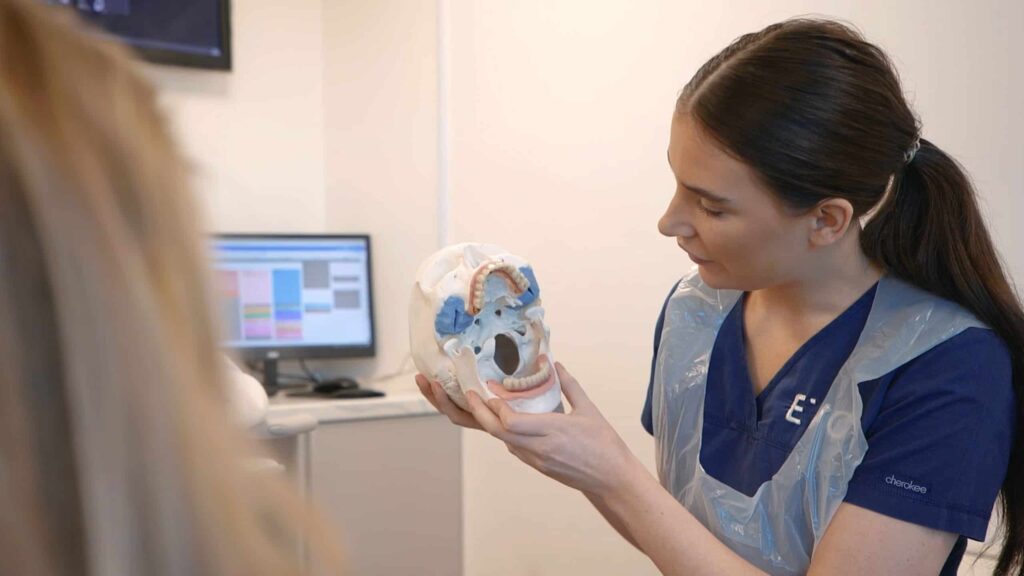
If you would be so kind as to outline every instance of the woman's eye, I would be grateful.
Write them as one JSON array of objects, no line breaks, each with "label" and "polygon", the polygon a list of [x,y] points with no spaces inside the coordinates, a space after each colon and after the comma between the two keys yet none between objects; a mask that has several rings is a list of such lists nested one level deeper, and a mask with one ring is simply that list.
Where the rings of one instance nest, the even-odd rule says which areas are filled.
[{"label": "woman's eye", "polygon": [[713,210],[707,207],[702,203],[698,203],[699,209],[706,214],[711,217],[718,217],[722,216],[723,212]]}]

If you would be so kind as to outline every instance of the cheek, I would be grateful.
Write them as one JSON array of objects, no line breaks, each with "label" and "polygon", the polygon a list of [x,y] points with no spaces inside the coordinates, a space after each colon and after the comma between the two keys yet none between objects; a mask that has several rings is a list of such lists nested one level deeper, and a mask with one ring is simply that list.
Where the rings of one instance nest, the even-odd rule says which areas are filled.
[{"label": "cheek", "polygon": [[737,221],[732,223],[722,222],[709,228],[704,239],[711,258],[720,262],[734,274],[752,277],[770,276],[779,273],[781,264],[786,261],[785,255],[790,251],[788,240],[773,227]]},{"label": "cheek", "polygon": [[751,227],[741,221],[731,220],[727,218],[725,219],[704,222],[699,234],[709,259],[725,263],[745,260],[751,250],[757,250],[758,241],[755,235],[751,234]]},{"label": "cheek", "polygon": [[764,281],[773,282],[782,277],[790,275],[794,266],[799,266],[802,261],[806,247],[806,239],[799,236],[794,228],[777,225],[760,230],[755,234],[751,235],[751,243],[746,254],[751,266]]}]

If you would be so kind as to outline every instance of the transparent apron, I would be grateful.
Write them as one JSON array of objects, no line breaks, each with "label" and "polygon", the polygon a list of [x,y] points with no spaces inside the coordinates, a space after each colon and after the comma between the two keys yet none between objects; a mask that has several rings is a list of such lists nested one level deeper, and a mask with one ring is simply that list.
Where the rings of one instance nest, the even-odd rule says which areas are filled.
[{"label": "transparent apron", "polygon": [[653,416],[659,477],[662,485],[722,542],[748,561],[771,574],[803,574],[808,570],[811,554],[845,495],[850,478],[866,452],[867,444],[861,425],[862,403],[857,384],[879,378],[969,327],[986,327],[964,308],[887,275],[880,280],[866,324],[852,353],[840,369],[819,409],[781,468],[750,497],[709,476],[699,462],[708,364],[719,328],[742,292],[710,289],[695,272],[683,279],[667,304],[653,383]]}]

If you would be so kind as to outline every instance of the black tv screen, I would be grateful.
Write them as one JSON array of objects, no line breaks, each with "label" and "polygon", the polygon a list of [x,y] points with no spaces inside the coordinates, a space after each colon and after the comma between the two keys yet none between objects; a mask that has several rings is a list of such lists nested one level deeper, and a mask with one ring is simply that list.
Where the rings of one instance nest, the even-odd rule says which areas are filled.
[{"label": "black tv screen", "polygon": [[52,4],[64,5],[78,10],[85,19],[97,25],[104,31],[130,45],[147,60],[160,63],[226,70],[231,70],[229,0],[47,0]]}]

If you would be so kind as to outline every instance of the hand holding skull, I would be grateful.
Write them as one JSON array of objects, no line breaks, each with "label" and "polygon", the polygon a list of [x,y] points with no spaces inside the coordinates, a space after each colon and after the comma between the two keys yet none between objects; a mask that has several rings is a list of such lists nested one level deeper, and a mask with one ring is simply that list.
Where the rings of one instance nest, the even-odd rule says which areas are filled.
[{"label": "hand holding skull", "polygon": [[528,414],[514,411],[503,399],[494,398],[485,402],[472,391],[467,394],[472,422],[505,443],[509,451],[521,460],[542,473],[570,487],[592,494],[604,497],[620,489],[634,466],[642,466],[576,381],[559,362],[555,364],[562,389],[571,407],[571,413]]}]

